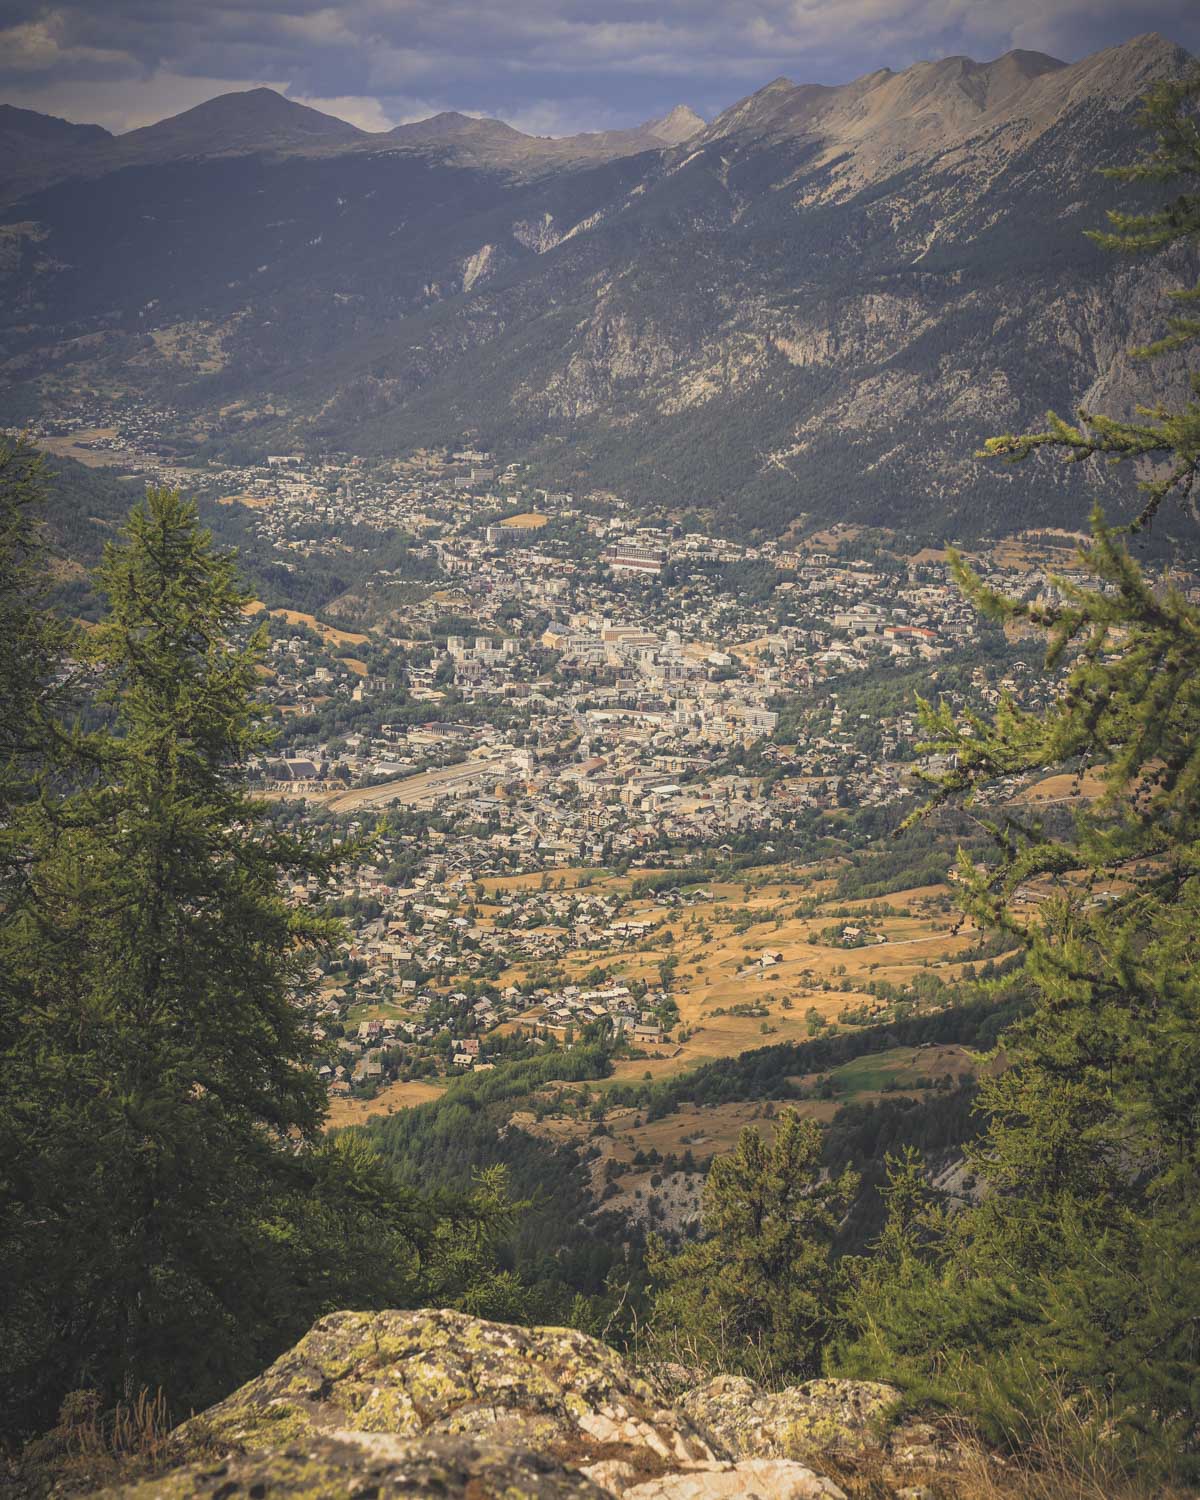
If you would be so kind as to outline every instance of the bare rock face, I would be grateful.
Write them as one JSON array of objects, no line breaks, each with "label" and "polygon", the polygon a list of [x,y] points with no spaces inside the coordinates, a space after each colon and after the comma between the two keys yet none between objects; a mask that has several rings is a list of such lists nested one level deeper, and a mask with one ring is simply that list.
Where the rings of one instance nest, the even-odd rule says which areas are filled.
[{"label": "bare rock face", "polygon": [[752,1500],[755,1496],[765,1500],[845,1500],[844,1492],[830,1480],[819,1476],[802,1464],[787,1460],[749,1459],[737,1462],[695,1464],[624,1490],[624,1500]]}]

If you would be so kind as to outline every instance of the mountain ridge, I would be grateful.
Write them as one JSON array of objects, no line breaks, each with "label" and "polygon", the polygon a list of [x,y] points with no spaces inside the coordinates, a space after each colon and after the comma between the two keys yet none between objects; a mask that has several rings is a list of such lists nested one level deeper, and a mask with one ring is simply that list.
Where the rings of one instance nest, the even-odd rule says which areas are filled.
[{"label": "mountain ridge", "polygon": [[112,139],[111,133],[98,124],[77,124],[56,116],[0,102],[0,137],[12,138],[21,137],[31,142],[72,140],[76,142]]},{"label": "mountain ridge", "polygon": [[[30,111],[1,106],[0,135],[22,117],[25,135],[64,149],[37,162],[41,177],[16,170],[12,178],[21,191],[76,172],[87,174],[191,157],[285,152],[457,148],[456,161],[465,166],[581,166],[646,150],[666,150],[750,135],[809,136],[823,141],[828,151],[886,132],[903,132],[905,150],[961,145],[978,127],[998,125],[1021,102],[1044,116],[1063,103],[1053,88],[1038,88],[1047,78],[1085,92],[1135,95],[1164,63],[1178,67],[1188,54],[1153,31],[1072,64],[1032,51],[1016,49],[984,63],[959,55],[919,62],[898,73],[883,67],[842,84],[797,84],[782,75],[729,106],[708,123],[684,104],[637,126],[554,137],[530,135],[498,119],[449,111],[373,133],[265,87],[227,92],[175,115],[115,137],[98,126],[76,125]],[[1113,70],[1116,58],[1128,66]],[[72,158],[70,146],[84,148]]]},{"label": "mountain ridge", "polygon": [[[265,86],[218,95],[178,114],[118,135],[92,125],[72,125],[48,115],[1,106],[28,123],[7,126],[16,146],[28,140],[45,142],[29,172],[16,161],[7,181],[22,193],[74,175],[93,176],[124,167],[233,155],[317,154],[391,150],[442,151],[447,159],[461,165],[567,167],[676,146],[705,127],[705,121],[686,105],[676,105],[665,115],[632,127],[554,136],[535,136],[494,118],[450,110],[381,131],[367,131]],[[4,139],[7,118],[0,114],[0,140]]]},{"label": "mountain ridge", "polygon": [[[1119,410],[1134,388],[1125,349],[1154,335],[1162,294],[1189,274],[1179,255],[1136,268],[1105,256],[1083,238],[1126,193],[1096,174],[1138,150],[1133,104],[1149,84],[1191,65],[1183,50],[1152,34],[1071,65],[1030,53],[972,65],[952,58],[829,87],[775,80],[713,121],[674,144],[613,152],[612,132],[543,145],[496,123],[449,115],[397,143],[370,134],[305,153],[157,163],[32,193],[11,210],[14,251],[1,281],[10,310],[0,325],[0,369],[27,409],[69,367],[77,380],[168,394],[207,456],[330,447],[378,454],[469,434],[533,465],[549,485],[614,489],[643,506],[706,509],[743,533],[779,534],[798,517],[836,516],[952,534],[1040,521],[1078,522],[1109,477],[1033,464],[1034,485],[971,458],[991,430],[1015,430],[1099,392]],[[178,328],[206,351],[203,369],[178,353]],[[229,204],[237,205],[239,235],[220,233]],[[145,242],[129,225],[154,223]]]}]

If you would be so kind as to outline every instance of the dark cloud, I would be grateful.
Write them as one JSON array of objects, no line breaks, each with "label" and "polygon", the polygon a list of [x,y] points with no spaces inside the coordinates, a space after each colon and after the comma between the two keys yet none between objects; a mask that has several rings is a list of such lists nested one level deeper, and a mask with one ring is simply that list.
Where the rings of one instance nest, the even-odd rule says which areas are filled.
[{"label": "dark cloud", "polygon": [[901,68],[918,59],[962,52],[982,59],[1019,46],[1072,58],[1155,29],[1200,52],[1200,7],[1195,0],[756,0],[332,0],[47,0],[4,0],[0,9],[0,94],[10,101],[121,128],[177,111],[227,88],[266,82],[376,128],[446,107],[483,112],[548,132],[632,123],[685,101],[709,115],[781,72],[798,81],[841,81],[881,66]]}]

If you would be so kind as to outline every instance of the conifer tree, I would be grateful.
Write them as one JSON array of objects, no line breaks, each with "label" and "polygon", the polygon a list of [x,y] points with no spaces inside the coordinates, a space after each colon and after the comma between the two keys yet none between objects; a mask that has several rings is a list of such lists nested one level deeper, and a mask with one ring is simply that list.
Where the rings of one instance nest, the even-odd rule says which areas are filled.
[{"label": "conifer tree", "polygon": [[71,763],[47,769],[39,795],[15,809],[11,837],[24,871],[0,922],[6,1022],[0,1084],[0,1281],[6,1286],[0,1353],[7,1423],[26,1430],[48,1423],[65,1390],[93,1386],[108,1398],[161,1386],[179,1409],[218,1396],[330,1305],[411,1298],[423,1213],[359,1138],[321,1143],[324,1107],[301,1010],[316,953],[337,940],[339,927],[287,893],[287,881],[323,880],[331,858],[279,833],[241,786],[240,766],[263,739],[253,695],[261,638],[245,640],[244,603],[231,558],[216,551],[191,507],[170,491],[152,490],[131,516],[123,543],[109,548],[99,574],[109,605],[99,628],[82,643],[103,728],[73,735]]},{"label": "conifer tree", "polygon": [[40,512],[44,482],[40,455],[25,442],[0,443],[0,827],[4,826],[9,805],[28,784],[32,765],[46,747],[55,698],[55,678],[66,642],[66,631],[43,609],[44,582]]},{"label": "conifer tree", "polygon": [[673,1256],[659,1243],[652,1244],[648,1265],[655,1288],[652,1329],[664,1347],[684,1350],[689,1360],[767,1381],[816,1374],[836,1301],[837,1275],[830,1256],[834,1235],[858,1184],[853,1173],[822,1179],[820,1128],[790,1109],[781,1112],[770,1144],[751,1126],[743,1130],[735,1152],[712,1161],[702,1199],[703,1238]]},{"label": "conifer tree", "polygon": [[[1125,535],[1149,523],[1167,496],[1190,492],[1200,455],[1200,378],[1192,377],[1192,396],[1174,411],[1159,405],[1134,424],[1083,412],[1077,426],[1052,417],[1045,432],[993,441],[988,451],[1017,458],[1057,445],[1072,462],[1101,452],[1118,461],[1156,455],[1166,463],[1142,484],[1146,498],[1126,529],[1112,529],[1098,512],[1076,564],[1092,581],[1053,580],[1058,603],[1032,603],[1000,598],[956,558],[954,571],[966,595],[987,615],[1047,632],[1049,669],[1061,678],[1057,701],[1045,714],[1027,713],[1005,699],[991,719],[925,706],[929,746],[957,763],[936,781],[936,801],[964,803],[994,838],[995,860],[978,866],[960,855],[958,874],[964,910],[1024,943],[1032,1009],[1002,1037],[1001,1067],[983,1079],[979,1095],[990,1124],[968,1157],[987,1194],[969,1211],[950,1216],[922,1200],[909,1162],[899,1172],[883,1262],[863,1264],[845,1310],[854,1334],[840,1353],[842,1370],[900,1379],[971,1410],[995,1435],[1023,1448],[1065,1416],[1057,1436],[1087,1459],[1194,1475],[1200,1399],[1200,608],[1170,581],[1152,585],[1129,553]],[[1155,148],[1122,175],[1131,180],[1200,179],[1199,75],[1155,90],[1145,116],[1159,136]],[[1072,767],[1083,801],[1067,837],[1027,809],[990,813],[980,795],[1002,778],[1033,775],[1049,764]],[[1187,191],[1159,213],[1115,219],[1112,247],[1139,251],[1200,234],[1200,195]],[[1147,354],[1185,347],[1200,334],[1197,320],[1182,316]]]}]

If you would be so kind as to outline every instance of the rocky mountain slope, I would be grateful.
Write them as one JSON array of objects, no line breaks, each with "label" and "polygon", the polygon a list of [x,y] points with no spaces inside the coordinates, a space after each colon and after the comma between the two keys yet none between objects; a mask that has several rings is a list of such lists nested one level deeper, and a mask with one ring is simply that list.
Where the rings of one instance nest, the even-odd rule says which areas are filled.
[{"label": "rocky mountain slope", "polygon": [[[735,1500],[750,1493],[764,1500],[846,1500],[847,1494],[895,1496],[954,1494],[953,1478],[970,1459],[966,1449],[928,1423],[902,1413],[899,1393],[886,1385],[823,1379],[769,1395],[744,1378],[705,1378],[674,1364],[639,1374],[606,1345],[573,1330],[513,1328],[451,1311],[335,1313],[322,1318],[299,1344],[226,1400],[186,1422],[167,1439],[151,1474],[106,1493],[134,1500],[233,1495],[335,1497],[358,1494],[557,1500]],[[67,1411],[62,1428],[38,1446],[63,1492],[91,1492],[114,1476],[78,1453]],[[33,1463],[22,1477],[33,1484],[39,1471]]]},{"label": "rocky mountain slope", "polygon": [[983,65],[954,57],[827,88],[775,80],[707,125],[683,110],[635,130],[541,142],[497,122],[450,115],[370,136],[262,91],[212,103],[147,132],[76,148],[73,177],[10,200],[0,232],[0,361],[9,421],[81,383],[107,391],[152,391],[182,412],[179,439],[209,453],[245,458],[294,445],[382,453],[469,433],[506,456],[533,458],[548,483],[614,489],[645,505],[704,512],[742,534],[779,534],[798,518],[882,522],[919,535],[998,533],[1037,521],[1076,523],[1111,476],[1044,463],[1031,472],[980,465],[972,456],[983,438],[1084,402],[1120,412],[1149,391],[1123,352],[1158,327],[1164,291],[1196,272],[1181,254],[1150,264],[1113,260],[1083,238],[1124,190],[1097,175],[1137,150],[1136,102],[1150,85],[1191,65],[1185,52],[1151,35],[1071,65],[1020,51]]}]

